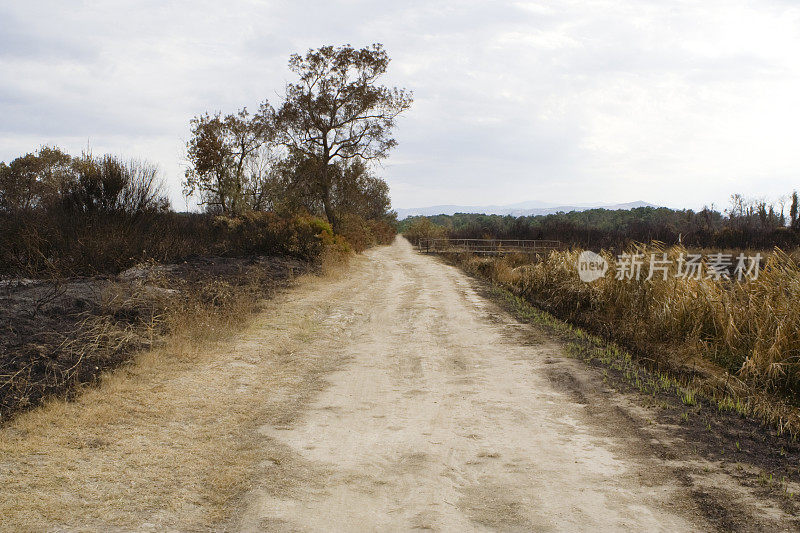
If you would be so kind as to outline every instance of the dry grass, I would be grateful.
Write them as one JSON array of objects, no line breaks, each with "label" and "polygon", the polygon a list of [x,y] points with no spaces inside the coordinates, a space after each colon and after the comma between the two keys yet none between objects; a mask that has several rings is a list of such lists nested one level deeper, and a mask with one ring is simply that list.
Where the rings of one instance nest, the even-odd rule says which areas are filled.
[{"label": "dry grass", "polygon": [[[285,257],[243,259],[207,258],[174,265],[146,264],[119,278],[88,278],[65,281],[60,296],[38,310],[34,317],[30,312],[39,294],[46,293],[50,284],[41,282],[6,295],[1,304],[0,319],[0,421],[4,422],[19,411],[35,407],[47,396],[69,397],[75,389],[83,384],[95,382],[100,373],[128,362],[133,354],[163,341],[163,334],[192,328],[199,335],[208,335],[222,325],[222,329],[234,328],[255,309],[258,301],[271,295],[297,272],[307,270],[311,264]],[[336,257],[335,249],[328,254]]]},{"label": "dry grass", "polygon": [[[800,269],[794,259],[776,249],[769,257],[757,280],[737,281],[677,278],[671,275],[664,281],[659,274],[647,282],[647,263],[640,281],[618,281],[610,274],[592,283],[583,283],[577,276],[578,251],[555,252],[540,262],[532,264],[519,257],[492,258],[462,257],[459,262],[470,271],[488,277],[520,296],[558,317],[588,328],[631,349],[655,368],[672,370],[726,404],[735,405],[743,411],[761,414],[782,428],[800,429],[800,419],[795,408],[800,388]],[[687,251],[679,246],[664,250],[656,244],[651,248],[636,250],[643,254],[666,252],[673,260]],[[615,262],[609,254],[604,254],[611,265]]]},{"label": "dry grass", "polygon": [[25,313],[29,305],[6,299],[2,304],[8,306],[0,316],[1,327],[6,337],[0,340],[0,421],[4,422],[16,412],[36,406],[48,395],[68,396],[73,388],[81,384],[93,381],[100,371],[120,365],[129,358],[131,353],[150,347],[160,324],[158,313],[164,304],[156,299],[146,299],[108,287],[110,283],[101,280],[106,297],[98,296],[98,303],[90,308],[76,311],[69,305],[76,301],[67,297],[49,304],[34,315]]},{"label": "dry grass", "polygon": [[170,315],[172,333],[162,347],[138,355],[133,363],[103,376],[100,386],[83,389],[73,402],[54,401],[16,418],[0,430],[0,530],[37,531],[64,527],[77,530],[120,529],[208,528],[226,518],[225,510],[231,500],[251,486],[257,464],[268,460],[269,449],[258,436],[257,427],[278,415],[291,420],[301,397],[319,385],[318,374],[325,371],[326,365],[298,354],[297,347],[314,334],[316,309],[331,284],[327,280],[309,277],[300,281],[300,288],[271,302],[252,320],[253,299],[234,297],[222,309],[200,304]]}]

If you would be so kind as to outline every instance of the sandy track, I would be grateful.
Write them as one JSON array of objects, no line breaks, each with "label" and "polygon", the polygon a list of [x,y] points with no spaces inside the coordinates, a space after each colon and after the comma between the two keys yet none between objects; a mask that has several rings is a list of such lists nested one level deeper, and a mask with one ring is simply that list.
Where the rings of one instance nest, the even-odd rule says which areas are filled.
[{"label": "sandy track", "polygon": [[449,531],[591,531],[788,530],[792,518],[710,462],[691,456],[690,446],[670,428],[654,422],[636,401],[605,386],[601,372],[563,355],[563,345],[535,326],[519,323],[481,295],[482,286],[455,268],[417,253],[400,237],[392,246],[375,249],[355,259],[341,276],[306,279],[271,302],[242,334],[211,347],[170,347],[140,356],[136,364],[117,372],[70,403],[56,402],[20,417],[0,431],[0,531],[85,530],[400,531],[422,529]]},{"label": "sandy track", "polygon": [[683,501],[683,488],[643,455],[630,450],[637,443],[626,427],[602,427],[586,413],[586,400],[554,388],[551,367],[559,358],[559,346],[534,330],[511,319],[477,294],[474,282],[454,268],[413,252],[407,241],[399,238],[393,246],[372,251],[351,277],[355,291],[333,305],[328,322],[347,322],[346,334],[336,342],[319,338],[304,348],[310,356],[318,351],[334,352],[344,366],[328,377],[329,385],[314,400],[304,415],[287,425],[265,424],[259,431],[283,449],[283,457],[272,467],[281,471],[272,477],[267,464],[261,486],[246,497],[244,512],[234,526],[246,530],[406,530],[414,528],[453,531],[492,529],[511,530],[686,530],[704,528],[690,502]]}]

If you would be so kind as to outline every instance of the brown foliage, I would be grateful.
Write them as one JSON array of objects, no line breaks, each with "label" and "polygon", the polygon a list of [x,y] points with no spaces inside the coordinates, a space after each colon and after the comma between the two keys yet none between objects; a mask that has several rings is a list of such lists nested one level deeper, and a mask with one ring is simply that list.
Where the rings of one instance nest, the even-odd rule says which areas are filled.
[{"label": "brown foliage", "polygon": [[[658,274],[648,281],[646,264],[640,280],[616,280],[611,274],[591,283],[582,283],[577,274],[578,251],[553,252],[541,262],[521,264],[513,258],[489,258],[467,257],[462,260],[467,269],[493,280],[557,317],[578,324],[626,346],[657,365],[708,375],[713,380],[721,380],[723,387],[778,392],[796,402],[800,401],[800,270],[796,261],[777,248],[768,258],[757,279],[742,280],[680,278],[671,275],[664,279]],[[686,250],[681,247],[662,248],[656,244],[652,249],[659,254],[666,252],[673,261]],[[614,263],[613,255],[604,253],[607,261]],[[649,249],[639,248],[636,253],[649,253]]]},{"label": "brown foliage", "polygon": [[355,252],[360,252],[372,246],[390,244],[394,238],[396,233],[393,225],[388,222],[383,220],[365,219],[357,215],[351,214],[345,214],[340,218],[339,225],[340,223],[339,232],[347,241],[352,247]]},{"label": "brown foliage", "polygon": [[415,220],[403,231],[403,235],[414,245],[418,245],[421,239],[425,239],[442,238],[446,236],[447,232],[446,228],[435,224],[428,218],[422,217]]},{"label": "brown foliage", "polygon": [[167,263],[198,256],[288,255],[305,259],[315,259],[325,247],[325,236],[333,237],[330,226],[320,219],[312,217],[283,218],[271,213],[253,213],[234,218],[205,214],[151,213],[147,214],[105,213],[76,213],[60,211],[28,212],[15,215],[0,212],[0,224],[8,230],[0,233],[0,275],[37,277],[43,275],[91,275],[101,273],[114,273],[147,260]]}]

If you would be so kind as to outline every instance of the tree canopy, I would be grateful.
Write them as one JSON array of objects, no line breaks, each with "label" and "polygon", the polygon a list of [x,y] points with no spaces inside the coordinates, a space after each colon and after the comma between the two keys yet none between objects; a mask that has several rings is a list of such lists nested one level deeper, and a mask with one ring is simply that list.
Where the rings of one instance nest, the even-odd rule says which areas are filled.
[{"label": "tree canopy", "polygon": [[274,157],[275,121],[273,109],[266,100],[252,116],[245,107],[235,114],[223,116],[219,112],[213,115],[207,113],[193,118],[191,122],[192,137],[186,146],[190,166],[185,173],[184,190],[186,194],[200,193],[201,203],[210,210],[231,214],[239,214],[248,210],[262,210],[269,207],[268,191],[271,177],[270,172]]},{"label": "tree canopy", "polygon": [[387,183],[373,174],[372,162],[385,158],[397,143],[392,134],[398,115],[411,107],[412,95],[407,90],[379,85],[379,79],[386,73],[390,60],[382,45],[374,44],[360,49],[347,45],[337,47],[329,46],[309,50],[305,55],[293,54],[289,60],[289,69],[297,75],[297,80],[286,85],[283,101],[276,111],[266,100],[252,117],[244,108],[235,115],[203,114],[191,120],[192,137],[186,146],[189,163],[183,188],[187,194],[198,194],[208,210],[236,214],[251,210],[304,211],[325,216],[336,230],[341,216],[355,215],[367,219],[391,217]]}]

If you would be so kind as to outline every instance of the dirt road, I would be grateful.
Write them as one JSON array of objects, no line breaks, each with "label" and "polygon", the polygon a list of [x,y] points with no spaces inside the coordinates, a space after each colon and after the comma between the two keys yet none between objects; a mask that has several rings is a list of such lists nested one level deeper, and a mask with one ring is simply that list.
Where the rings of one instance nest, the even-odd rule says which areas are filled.
[{"label": "dirt road", "polygon": [[[414,528],[453,531],[480,529],[523,530],[687,530],[705,527],[690,502],[684,500],[686,490],[635,449],[639,444],[626,423],[619,427],[601,426],[609,419],[594,420],[586,414],[586,400],[558,390],[552,383],[553,365],[562,359],[560,346],[502,313],[478,294],[473,281],[454,268],[413,252],[408,242],[399,238],[393,246],[368,252],[367,259],[333,298],[328,321],[348,324],[337,340],[319,339],[305,347],[307,355],[334,350],[344,366],[328,377],[329,385],[312,402],[305,414],[289,425],[264,424],[262,433],[282,445],[295,465],[289,491],[266,475],[265,486],[248,496],[245,514],[237,525],[244,529],[307,530],[406,530]],[[564,359],[572,374],[580,374],[580,368]]]},{"label": "dirt road", "polygon": [[400,237],[394,244],[359,255],[342,275],[306,279],[270,303],[243,334],[210,347],[170,347],[145,355],[69,403],[56,402],[23,416],[0,430],[0,530],[92,530],[397,531],[424,529],[447,531],[609,531],[782,530],[794,527],[786,511],[764,499],[713,463],[690,454],[691,445],[657,422],[635,400],[606,386],[601,372],[566,356],[562,343],[530,324],[521,324],[481,295],[482,285],[434,258],[418,254]]}]

